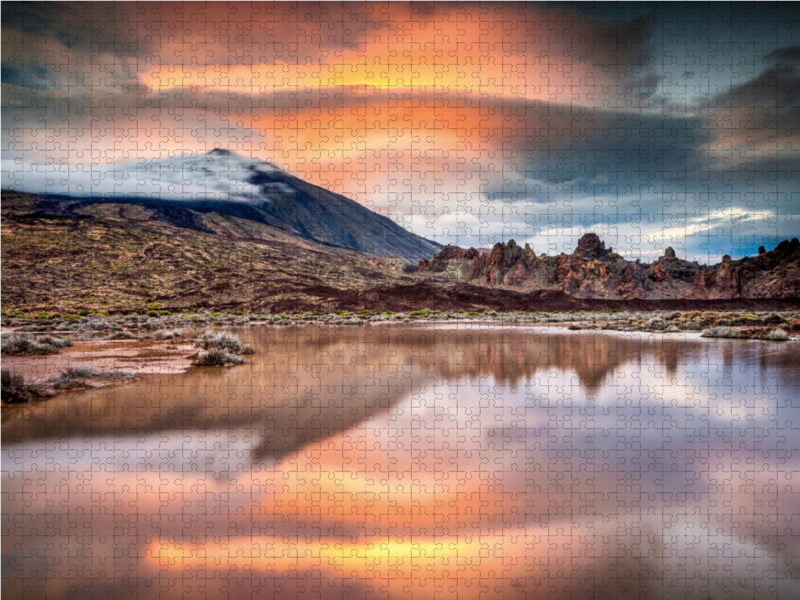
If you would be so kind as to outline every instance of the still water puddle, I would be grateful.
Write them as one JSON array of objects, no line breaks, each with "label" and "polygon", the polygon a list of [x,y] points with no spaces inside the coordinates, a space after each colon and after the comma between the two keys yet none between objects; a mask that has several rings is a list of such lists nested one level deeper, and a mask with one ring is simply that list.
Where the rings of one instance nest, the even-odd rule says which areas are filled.
[{"label": "still water puddle", "polygon": [[229,369],[197,369],[182,375],[150,376],[134,385],[56,398],[31,407],[2,408],[3,598],[115,597],[202,598],[284,597],[288,598],[397,597],[430,598],[778,598],[799,596],[800,514],[800,374],[800,344],[509,327],[375,324],[369,327],[255,327],[235,331],[258,351],[249,364]]}]

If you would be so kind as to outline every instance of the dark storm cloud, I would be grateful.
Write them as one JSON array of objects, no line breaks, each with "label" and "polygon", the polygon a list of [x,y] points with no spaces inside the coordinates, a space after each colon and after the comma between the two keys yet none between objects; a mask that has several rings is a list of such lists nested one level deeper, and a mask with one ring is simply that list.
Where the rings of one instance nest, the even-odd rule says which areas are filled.
[{"label": "dark storm cloud", "polygon": [[146,51],[151,45],[143,42],[137,31],[136,5],[132,3],[84,2],[71,3],[57,2],[3,2],[2,7],[2,27],[4,31],[4,42],[18,43],[22,34],[31,38],[49,37],[56,40],[67,48],[80,51],[91,50],[103,53],[116,52],[134,53]]},{"label": "dark storm cloud", "polygon": [[711,115],[725,135],[731,136],[733,143],[761,145],[772,143],[777,150],[786,150],[786,143],[796,143],[800,134],[800,53],[800,46],[791,46],[774,51],[766,57],[769,66],[754,78],[740,85],[735,86],[711,99]]}]

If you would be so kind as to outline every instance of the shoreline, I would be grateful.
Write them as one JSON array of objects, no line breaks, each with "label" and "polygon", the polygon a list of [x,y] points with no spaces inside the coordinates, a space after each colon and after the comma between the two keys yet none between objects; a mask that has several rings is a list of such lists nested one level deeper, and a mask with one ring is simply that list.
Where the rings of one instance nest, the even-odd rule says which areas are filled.
[{"label": "shoreline", "polygon": [[[76,320],[52,319],[4,319],[0,330],[4,344],[3,369],[22,376],[31,389],[36,388],[41,395],[27,402],[9,403],[3,401],[2,406],[26,405],[73,392],[131,384],[148,375],[180,375],[198,367],[195,362],[205,346],[201,337],[208,332],[234,330],[238,328],[265,327],[290,329],[311,326],[330,328],[375,326],[416,327],[423,326],[476,329],[483,327],[536,328],[563,328],[565,333],[652,334],[671,335],[709,340],[722,339],[788,342],[800,340],[800,311],[751,312],[747,311],[670,311],[659,314],[635,312],[527,312],[501,313],[494,311],[449,313],[434,311],[386,314],[353,314],[343,311],[321,315],[302,314],[294,315],[237,315],[216,313],[212,315],[109,316],[87,315]],[[48,354],[7,354],[5,342],[15,335],[34,339],[47,336],[69,341],[69,346]],[[245,355],[253,352],[246,347],[238,349]],[[785,336],[772,338],[779,329]],[[228,356],[239,364],[244,359]]]}]

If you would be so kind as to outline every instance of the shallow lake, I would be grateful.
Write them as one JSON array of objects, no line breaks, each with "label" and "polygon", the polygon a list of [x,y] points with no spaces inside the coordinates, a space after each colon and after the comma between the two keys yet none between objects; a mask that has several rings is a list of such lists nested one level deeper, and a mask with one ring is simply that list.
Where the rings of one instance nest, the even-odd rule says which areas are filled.
[{"label": "shallow lake", "polygon": [[378,324],[363,327],[255,327],[233,330],[257,351],[244,366],[148,376],[134,385],[72,394],[29,406],[2,408],[3,598],[363,598],[800,598],[800,347],[798,343],[708,340],[693,335],[619,334],[610,332],[476,325]]}]

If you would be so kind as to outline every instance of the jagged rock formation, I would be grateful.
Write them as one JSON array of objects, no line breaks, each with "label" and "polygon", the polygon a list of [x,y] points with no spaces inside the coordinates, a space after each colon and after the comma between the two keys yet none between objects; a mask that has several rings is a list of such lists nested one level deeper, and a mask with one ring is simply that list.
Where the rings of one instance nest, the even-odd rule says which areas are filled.
[{"label": "jagged rock formation", "polygon": [[551,290],[563,292],[577,298],[620,299],[683,299],[800,298],[800,240],[782,241],[773,251],[759,250],[759,255],[734,261],[727,255],[717,265],[705,265],[680,259],[672,248],[666,248],[664,255],[651,264],[628,261],[608,248],[596,234],[590,233],[580,238],[575,253],[556,256],[536,255],[528,244],[523,249],[512,240],[506,244],[498,243],[488,252],[447,246],[431,260],[420,262],[417,272],[444,272],[464,282],[487,286],[496,286],[522,291]]},{"label": "jagged rock formation", "polygon": [[448,244],[431,259],[421,260],[417,270],[424,271],[440,272],[445,270],[450,262],[455,259],[464,260],[471,260],[481,254],[479,251],[473,248],[466,250]]}]

